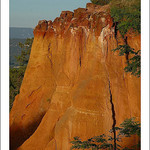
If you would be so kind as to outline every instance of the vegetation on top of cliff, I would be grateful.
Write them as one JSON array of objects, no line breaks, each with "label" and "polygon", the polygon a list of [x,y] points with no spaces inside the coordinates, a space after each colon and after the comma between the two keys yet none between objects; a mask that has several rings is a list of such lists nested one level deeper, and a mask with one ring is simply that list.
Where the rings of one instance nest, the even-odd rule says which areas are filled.
[{"label": "vegetation on top of cliff", "polygon": [[[116,29],[120,32],[124,40],[125,44],[123,45],[118,45],[118,47],[112,51],[119,51],[119,55],[121,56],[125,54],[127,61],[127,66],[124,68],[125,72],[129,72],[133,75],[139,77],[140,77],[141,71],[141,54],[139,49],[136,53],[135,50],[128,45],[127,40],[127,35],[126,35],[129,30],[132,30],[137,34],[141,32],[141,24],[140,26],[141,18],[141,13],[140,4],[140,0],[125,0],[127,1],[121,0],[112,0],[111,3],[111,16],[114,20],[115,26],[116,24]],[[130,53],[131,55],[132,53],[132,58],[128,59]]]},{"label": "vegetation on top of cliff", "polygon": [[99,5],[105,5],[109,3],[110,3],[110,12],[111,16],[114,20],[114,24],[115,22],[117,26],[117,28],[120,32],[123,37],[126,33],[127,33],[129,29],[132,29],[137,32],[140,33],[141,29],[140,23],[141,21],[141,9],[140,0],[91,0],[92,3]]},{"label": "vegetation on top of cliff", "polygon": [[102,6],[107,4],[112,0],[91,0],[92,3],[98,5],[102,5]]},{"label": "vegetation on top of cliff", "polygon": [[10,110],[11,110],[13,103],[14,100],[16,95],[19,94],[20,86],[21,86],[24,75],[27,65],[29,58],[30,53],[32,44],[33,42],[33,38],[27,38],[25,42],[23,43],[19,42],[19,46],[21,47],[21,54],[22,55],[15,57],[17,61],[20,65],[19,67],[15,68],[10,68],[9,73],[10,71],[10,77],[9,77],[10,79],[9,90],[10,88],[9,92],[10,92],[9,96],[10,102],[10,106],[9,104]]},{"label": "vegetation on top of cliff", "polygon": [[[124,40],[125,44],[123,45],[118,45],[118,47],[112,51],[119,51],[119,55],[121,56],[125,54],[127,59],[127,66],[124,68],[125,72],[129,72],[133,75],[139,77],[140,77],[141,71],[141,54],[139,49],[136,53],[134,50],[134,49],[129,46],[127,42],[127,37],[126,35],[129,30],[132,30],[137,34],[141,32],[141,1],[139,0],[91,0],[92,3],[99,5],[104,5],[109,3],[110,1],[110,12],[111,16],[113,19],[116,29],[116,31],[119,30]],[[128,60],[128,55],[130,54],[134,54],[132,55],[133,57],[129,59]]]},{"label": "vegetation on top of cliff", "polygon": [[110,5],[111,9],[110,13],[112,18],[113,18],[115,23],[116,23],[117,27],[117,28],[120,32],[122,36],[126,36],[125,35],[130,29],[132,29],[136,32],[140,33],[141,29],[141,24],[140,26],[141,19],[141,15],[140,0],[112,0]]},{"label": "vegetation on top of cliff", "polygon": [[[117,141],[117,145],[116,149],[114,147],[114,145],[112,143],[114,139],[112,136],[103,134],[102,135],[93,137],[85,141],[80,141],[82,140],[78,137],[74,137],[74,140],[70,142],[73,144],[71,148],[72,149],[87,149],[91,148],[92,150],[107,149],[112,150],[117,149],[118,150],[122,149],[123,150],[133,150],[140,147],[140,142],[139,140],[138,144],[131,146],[130,148],[126,147],[124,148],[119,145],[118,142],[122,142],[122,138],[127,137],[131,137],[133,135],[137,135],[140,139],[141,126],[139,122],[134,120],[136,119],[134,118],[129,118],[131,119],[126,119],[122,124],[121,122],[120,127],[115,127],[115,131],[116,130],[118,134],[117,133],[117,138],[115,140]],[[111,133],[114,131],[110,130],[110,134]]]}]

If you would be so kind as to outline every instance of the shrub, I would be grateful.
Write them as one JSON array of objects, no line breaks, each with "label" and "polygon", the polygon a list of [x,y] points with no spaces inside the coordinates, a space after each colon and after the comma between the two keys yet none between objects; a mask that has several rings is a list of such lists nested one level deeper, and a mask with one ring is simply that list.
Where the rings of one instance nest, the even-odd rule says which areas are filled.
[{"label": "shrub", "polygon": [[141,71],[141,59],[140,50],[130,59],[129,60],[126,67],[124,68],[125,72],[130,72],[132,76],[133,75],[139,77],[140,77]]},{"label": "shrub", "polygon": [[29,58],[30,53],[32,44],[33,42],[33,38],[27,38],[25,42],[26,43],[23,43],[19,42],[19,46],[21,49],[21,55],[17,57],[15,57],[18,62],[19,62],[20,66],[27,65]]},{"label": "shrub", "polygon": [[13,103],[14,100],[16,95],[19,94],[19,90],[23,79],[26,67],[27,66],[21,66],[18,68],[10,68],[9,73],[10,71],[9,80],[10,78],[9,89],[9,93],[10,105],[9,103],[10,110],[11,110]]},{"label": "shrub", "polygon": [[91,2],[97,5],[102,5],[102,6],[107,4],[112,0],[91,0]]},{"label": "shrub", "polygon": [[[139,49],[136,53],[135,50],[128,45],[119,45],[117,48],[112,50],[112,51],[116,52],[114,51],[119,51],[119,56],[127,55],[126,56],[127,60],[126,64],[127,62],[127,66],[124,68],[125,72],[130,72],[132,76],[133,75],[139,77],[140,77],[141,71],[141,55],[140,51],[141,52]],[[128,60],[128,56],[129,54],[133,54],[133,57],[129,59]]]},{"label": "shrub", "polygon": [[[115,131],[116,130],[118,134],[116,139],[115,140],[117,141],[116,146],[118,147],[114,148],[114,144],[113,146],[112,141],[114,141],[114,138],[110,136],[106,136],[105,134],[101,134],[103,135],[93,137],[85,141],[83,141],[78,137],[74,137],[74,140],[70,142],[73,144],[71,148],[71,150],[74,149],[87,149],[91,148],[93,150],[106,149],[108,148],[110,150],[121,150],[119,149],[128,150],[132,150],[138,147],[139,149],[140,143],[140,139],[139,141],[137,145],[134,145],[130,148],[124,147],[126,148],[121,147],[118,143],[118,142],[122,142],[122,138],[125,137],[131,137],[132,135],[136,135],[140,138],[140,134],[141,128],[140,123],[137,121],[135,121],[135,118],[132,118],[124,120],[124,122],[120,124],[120,127],[115,127]],[[110,133],[114,132],[113,131],[111,128]]]},{"label": "shrub", "polygon": [[[135,52],[133,48],[132,48],[128,45],[127,40],[126,34],[130,29],[134,30],[135,33],[140,33],[141,31],[141,15],[140,4],[140,0],[112,0],[111,3],[111,16],[114,20],[115,25],[116,23],[116,28],[121,34],[124,40],[125,44],[126,45],[119,45],[114,51],[118,50],[119,51],[119,55],[121,56],[125,54],[127,59],[127,66],[124,68],[125,72],[129,72],[133,75],[140,77],[141,69],[141,57],[140,50],[137,52]],[[135,55],[130,59],[128,59],[128,56],[130,53]]]},{"label": "shrub", "polygon": [[111,17],[115,20],[113,21],[118,23],[117,28],[120,32],[122,35],[123,37],[128,31],[128,30],[132,28],[135,31],[139,33],[140,33],[141,29],[140,28],[141,17],[140,0],[112,0],[111,3]]},{"label": "shrub", "polygon": [[10,78],[9,90],[10,96],[9,94],[10,106],[9,104],[10,110],[11,110],[13,103],[14,100],[16,95],[20,93],[19,92],[22,82],[24,75],[28,62],[31,49],[32,44],[33,42],[33,38],[27,38],[25,42],[26,43],[19,43],[19,45],[21,48],[21,55],[17,57],[15,57],[17,61],[17,62],[21,65],[16,68],[10,68],[9,72],[10,72],[9,80]]}]

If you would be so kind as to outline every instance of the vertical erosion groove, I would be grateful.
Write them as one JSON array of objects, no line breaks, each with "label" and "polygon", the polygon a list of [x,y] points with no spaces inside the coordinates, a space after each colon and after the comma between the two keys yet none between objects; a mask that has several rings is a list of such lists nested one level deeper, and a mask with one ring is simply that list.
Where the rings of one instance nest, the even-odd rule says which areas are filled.
[{"label": "vertical erosion groove", "polygon": [[49,43],[48,48],[48,53],[47,57],[49,60],[51,64],[52,69],[53,67],[52,56],[52,52],[50,51],[51,47],[51,43]]},{"label": "vertical erosion groove", "polygon": [[46,34],[46,30],[43,35],[43,40]]},{"label": "vertical erosion groove", "polygon": [[114,25],[114,28],[115,38],[117,42],[117,46],[118,46],[118,42],[117,33],[117,27],[118,23],[116,23],[118,22],[114,23],[113,27]]},{"label": "vertical erosion groove", "polygon": [[79,62],[81,68],[81,57],[80,55]]},{"label": "vertical erosion groove", "polygon": [[115,127],[116,123],[115,114],[114,104],[113,103],[111,90],[110,85],[110,79],[109,82],[109,90],[110,96],[110,100],[112,111],[112,116],[113,122],[112,129],[113,133],[114,145],[114,150],[116,150],[116,132]]}]

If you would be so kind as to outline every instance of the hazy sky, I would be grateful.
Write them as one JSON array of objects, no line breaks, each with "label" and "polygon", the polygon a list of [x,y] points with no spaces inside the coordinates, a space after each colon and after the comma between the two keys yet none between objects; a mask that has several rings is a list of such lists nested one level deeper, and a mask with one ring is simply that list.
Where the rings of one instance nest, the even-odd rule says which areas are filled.
[{"label": "hazy sky", "polygon": [[85,8],[87,2],[90,2],[90,0],[10,0],[10,27],[30,27],[34,28],[37,24],[39,20],[43,20],[44,19],[48,20],[52,20],[59,16],[62,10],[68,10],[72,11],[77,8],[80,7]]}]

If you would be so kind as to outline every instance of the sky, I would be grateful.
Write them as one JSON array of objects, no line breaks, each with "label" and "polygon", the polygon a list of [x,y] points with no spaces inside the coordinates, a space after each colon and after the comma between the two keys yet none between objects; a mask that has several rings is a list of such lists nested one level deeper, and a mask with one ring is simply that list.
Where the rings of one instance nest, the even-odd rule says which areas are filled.
[{"label": "sky", "polygon": [[9,9],[10,16],[9,21],[10,19],[9,25],[10,23],[10,27],[29,27],[34,28],[37,24],[39,20],[53,20],[57,17],[60,16],[61,11],[69,10],[72,11],[75,9],[80,8],[78,7],[84,8],[86,7],[86,3],[90,2],[90,0],[9,0],[9,5],[10,11]]}]

